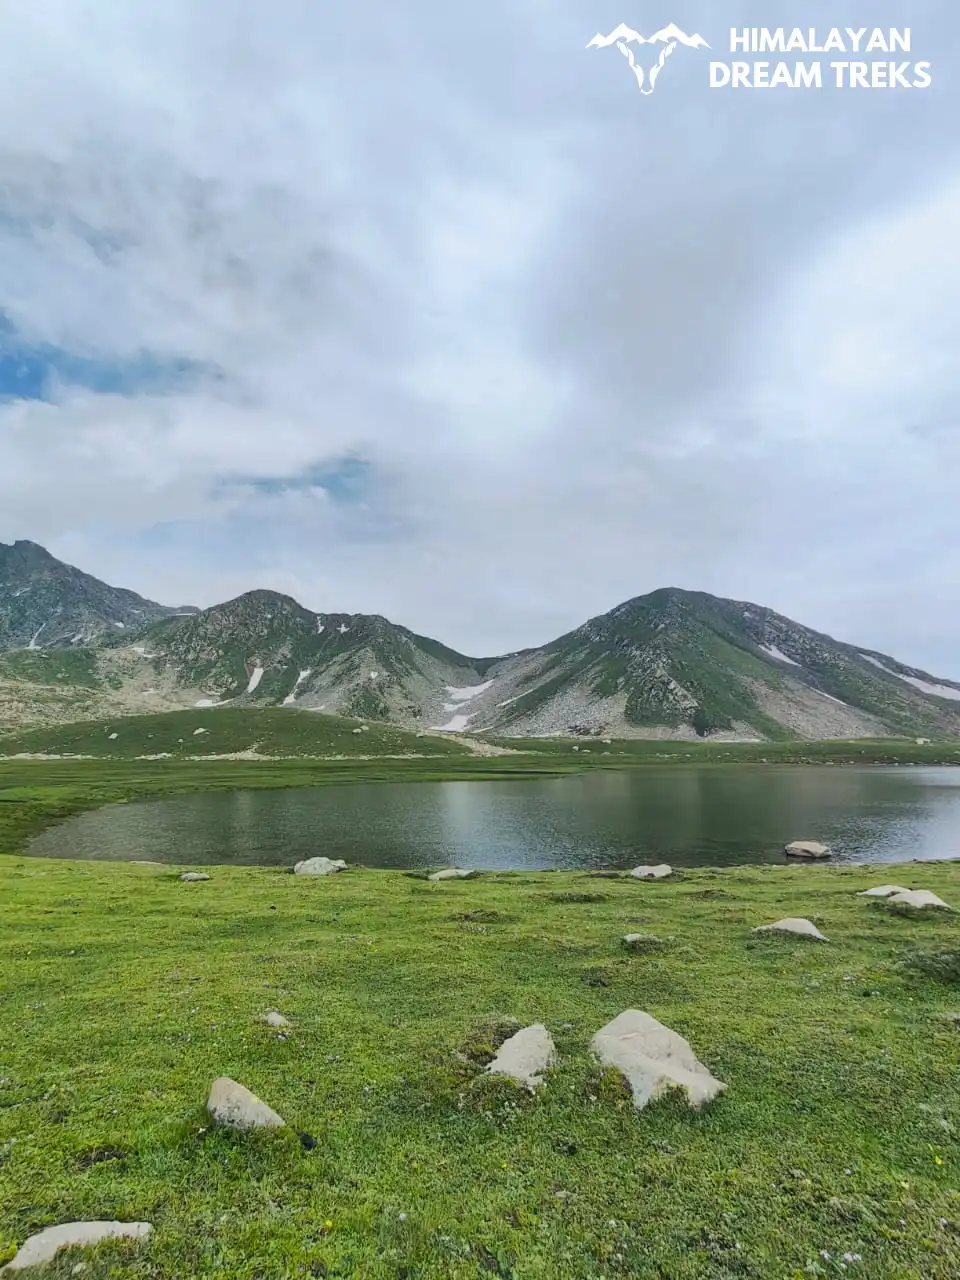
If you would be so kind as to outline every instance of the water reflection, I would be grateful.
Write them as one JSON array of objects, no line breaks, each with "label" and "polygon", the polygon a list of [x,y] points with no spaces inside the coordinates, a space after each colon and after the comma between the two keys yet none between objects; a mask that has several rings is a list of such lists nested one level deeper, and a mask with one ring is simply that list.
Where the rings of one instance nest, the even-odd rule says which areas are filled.
[{"label": "water reflection", "polygon": [[290,790],[197,794],[144,803],[114,806],[78,816],[34,839],[28,852],[55,857],[153,860],[197,864],[225,862],[287,865],[318,853],[372,866],[413,868],[448,863],[491,869],[630,867],[640,861],[668,861],[676,865],[717,865],[781,860],[784,842],[808,837],[831,843],[839,859],[889,861],[960,856],[960,768],[713,767],[679,766],[672,769],[592,773],[545,780],[352,785]]}]

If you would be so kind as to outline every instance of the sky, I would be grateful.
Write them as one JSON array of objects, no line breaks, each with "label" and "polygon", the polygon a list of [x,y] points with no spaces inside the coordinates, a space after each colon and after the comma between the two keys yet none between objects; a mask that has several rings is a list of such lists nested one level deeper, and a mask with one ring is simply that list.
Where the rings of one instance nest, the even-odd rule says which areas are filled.
[{"label": "sky", "polygon": [[[259,586],[287,592],[315,611],[379,613],[474,656],[543,643],[627,599],[667,585],[762,603],[806,624],[940,675],[960,679],[960,15],[952,0],[668,0],[492,0],[455,7],[432,0],[356,5],[324,0],[32,0],[0,14],[0,542],[28,537],[99,577],[166,603],[209,605]],[[895,59],[931,62],[929,89],[709,89],[709,61],[731,61],[730,27],[911,27],[912,51]],[[617,50],[585,47],[623,21],[648,34],[672,21],[711,48],[677,48],[648,97]]]}]

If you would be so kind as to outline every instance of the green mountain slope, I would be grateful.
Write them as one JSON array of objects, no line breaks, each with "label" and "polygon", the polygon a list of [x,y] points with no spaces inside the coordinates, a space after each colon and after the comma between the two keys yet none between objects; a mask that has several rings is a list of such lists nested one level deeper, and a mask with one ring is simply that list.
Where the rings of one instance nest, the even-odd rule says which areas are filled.
[{"label": "green mountain slope", "polygon": [[391,726],[370,724],[328,715],[288,709],[215,708],[168,712],[156,715],[136,715],[47,727],[0,737],[0,756],[27,754],[126,759],[237,756],[262,757],[467,756],[471,753],[462,743],[435,735],[419,735]]}]

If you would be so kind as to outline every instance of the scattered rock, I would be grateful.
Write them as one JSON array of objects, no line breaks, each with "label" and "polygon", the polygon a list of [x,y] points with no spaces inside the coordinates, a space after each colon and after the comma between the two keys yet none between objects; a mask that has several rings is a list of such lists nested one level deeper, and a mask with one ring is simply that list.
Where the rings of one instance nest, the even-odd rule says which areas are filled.
[{"label": "scattered rock", "polygon": [[780,932],[809,937],[813,939],[826,942],[828,940],[812,922],[804,918],[784,918],[772,924],[758,927],[753,930],[754,933],[769,932]]},{"label": "scattered rock", "polygon": [[219,1077],[212,1083],[206,1106],[214,1122],[223,1127],[241,1131],[259,1128],[277,1128],[285,1126],[285,1121],[246,1087],[227,1077]]},{"label": "scattered rock", "polygon": [[462,879],[469,878],[475,875],[474,871],[461,869],[449,868],[431,874],[426,878],[430,881],[435,882],[451,879]]},{"label": "scattered rock", "polygon": [[635,1106],[640,1110],[675,1087],[684,1090],[691,1106],[698,1108],[728,1087],[715,1079],[697,1059],[687,1041],[645,1012],[627,1009],[593,1036],[591,1048],[602,1064],[616,1068],[624,1076],[632,1091]]},{"label": "scattered rock", "polygon": [[673,873],[673,869],[667,864],[659,864],[654,866],[642,865],[635,868],[629,874],[635,878],[653,878],[657,879],[669,876]]},{"label": "scattered rock", "polygon": [[536,1024],[522,1029],[512,1036],[501,1045],[497,1055],[487,1068],[488,1073],[507,1076],[533,1091],[543,1083],[541,1073],[554,1063],[556,1056],[555,1045],[544,1024]]},{"label": "scattered rock", "polygon": [[652,934],[632,933],[622,937],[622,944],[629,950],[636,951],[663,946],[663,939]]},{"label": "scattered rock", "polygon": [[892,894],[908,893],[912,891],[896,885],[881,885],[858,893],[857,896],[865,896],[881,898],[889,898]]},{"label": "scattered rock", "polygon": [[153,1229],[151,1224],[143,1222],[126,1223],[115,1221],[93,1221],[68,1223],[48,1228],[29,1238],[10,1262],[0,1270],[0,1275],[44,1264],[52,1260],[57,1252],[65,1247],[92,1246],[112,1238],[142,1239],[150,1235]]},{"label": "scattered rock", "polygon": [[185,882],[194,882],[209,881],[210,877],[208,874],[195,872],[186,872],[179,875],[179,880]]},{"label": "scattered rock", "polygon": [[332,860],[322,855],[298,862],[294,867],[294,873],[300,875],[329,875],[346,869],[346,863],[342,860]]},{"label": "scattered rock", "polygon": [[786,845],[784,851],[786,856],[810,859],[819,859],[832,857],[830,847],[822,843],[811,841],[795,841]]},{"label": "scattered rock", "polygon": [[902,889],[887,898],[888,903],[917,909],[930,908],[937,908],[950,910],[949,905],[935,894],[927,890],[914,890]]},{"label": "scattered rock", "polygon": [[276,1011],[271,1011],[263,1016],[262,1021],[268,1025],[275,1028],[284,1028],[292,1025],[283,1015]]}]

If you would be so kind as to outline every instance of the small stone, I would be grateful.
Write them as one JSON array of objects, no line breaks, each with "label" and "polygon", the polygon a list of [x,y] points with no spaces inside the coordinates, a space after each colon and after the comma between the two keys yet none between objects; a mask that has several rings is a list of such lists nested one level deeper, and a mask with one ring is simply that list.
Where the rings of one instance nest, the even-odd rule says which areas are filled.
[{"label": "small stone", "polygon": [[283,1015],[276,1011],[271,1011],[263,1016],[262,1020],[268,1025],[274,1028],[280,1028],[289,1027],[291,1024]]},{"label": "small stone", "polygon": [[212,1083],[206,1106],[208,1112],[216,1123],[223,1127],[241,1131],[258,1128],[277,1128],[285,1126],[285,1121],[275,1112],[244,1086],[227,1077],[219,1077]]},{"label": "small stone", "polygon": [[728,1087],[715,1079],[697,1059],[687,1041],[645,1012],[627,1009],[594,1036],[591,1048],[602,1064],[618,1069],[630,1085],[636,1108],[641,1109],[673,1088],[684,1090],[691,1106],[698,1108]]},{"label": "small stone", "polygon": [[487,1068],[488,1073],[508,1076],[533,1091],[543,1083],[541,1073],[554,1063],[556,1056],[555,1045],[544,1024],[534,1024],[517,1032],[501,1045],[497,1055]]},{"label": "small stone", "polygon": [[153,1229],[151,1224],[143,1222],[126,1223],[114,1221],[89,1221],[68,1223],[48,1228],[29,1238],[10,1262],[0,1270],[2,1274],[37,1266],[51,1261],[59,1250],[67,1247],[92,1246],[104,1240],[117,1238],[142,1239],[150,1235]]},{"label": "small stone", "polygon": [[622,938],[623,945],[630,950],[641,950],[645,947],[653,947],[661,944],[663,940],[654,935],[639,933],[630,933]]},{"label": "small stone", "polygon": [[664,878],[673,874],[673,869],[667,864],[660,864],[656,865],[644,865],[638,866],[630,872],[631,877],[636,878],[653,878],[657,879]]},{"label": "small stone", "polygon": [[796,857],[808,859],[819,859],[831,857],[830,846],[814,841],[794,841],[785,846],[784,852],[786,856]]},{"label": "small stone", "polygon": [[194,882],[209,881],[210,877],[208,874],[196,872],[185,872],[179,876],[179,880],[183,882]]},{"label": "small stone", "polygon": [[428,881],[437,882],[450,879],[463,879],[471,877],[475,874],[473,871],[453,868],[449,868],[433,873],[428,876]]},{"label": "small stone", "polygon": [[808,937],[817,940],[825,942],[829,940],[816,928],[811,921],[803,918],[784,918],[772,924],[758,927],[753,930],[754,933],[769,932],[779,932]]},{"label": "small stone", "polygon": [[320,856],[298,862],[294,867],[294,873],[300,875],[329,875],[346,869],[346,863],[342,860],[332,860],[326,857]]}]

